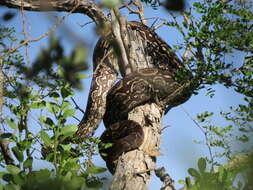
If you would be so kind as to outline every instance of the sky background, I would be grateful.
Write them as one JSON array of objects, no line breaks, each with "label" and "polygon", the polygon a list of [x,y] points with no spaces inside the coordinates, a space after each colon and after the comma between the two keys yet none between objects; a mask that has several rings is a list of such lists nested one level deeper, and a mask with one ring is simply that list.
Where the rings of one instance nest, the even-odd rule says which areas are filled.
[{"label": "sky background", "polygon": [[[184,104],[170,110],[163,120],[163,126],[170,126],[163,131],[162,136],[161,150],[162,156],[157,157],[157,167],[165,166],[166,170],[175,181],[177,189],[180,185],[176,182],[180,179],[183,179],[188,176],[187,169],[191,167],[197,167],[197,158],[208,156],[207,146],[197,144],[193,141],[204,141],[204,135],[185,112],[189,113],[191,117],[196,118],[197,114],[207,111],[217,113],[213,118],[213,124],[218,125],[224,125],[228,124],[217,114],[221,111],[229,111],[229,107],[243,102],[241,96],[230,89],[226,89],[221,85],[215,85],[216,94],[213,98],[207,97],[205,89],[201,90],[198,95],[194,95]],[[91,20],[86,16],[81,14],[73,14],[68,17],[61,26],[56,29],[56,36],[60,39],[67,55],[77,44],[84,43],[88,51],[88,61],[89,69],[83,73],[92,75],[92,55],[93,49],[99,37],[95,33],[95,27],[94,23],[83,27],[81,26]],[[56,14],[52,14],[35,12],[25,12],[25,18],[28,31],[28,37],[32,39],[38,37],[47,31],[54,23],[53,19]],[[155,31],[171,46],[183,42],[176,30],[170,27],[164,26]],[[23,39],[23,29],[22,18],[18,10],[0,7],[0,15],[8,10],[15,12],[16,16],[10,22],[0,23],[6,26],[14,27],[18,35],[18,38]],[[75,100],[84,110],[86,105],[91,78],[87,78],[82,80],[83,90],[76,92]],[[37,42],[29,44],[28,49],[29,61],[32,63],[40,51],[42,47],[47,47],[48,37]],[[146,6],[145,13],[147,18],[155,17],[159,17],[170,20],[170,15],[162,8],[154,10]],[[150,188],[151,189],[159,189],[161,183],[153,173]],[[34,169],[39,169],[50,166],[39,160],[34,165]],[[97,155],[94,159],[95,164],[106,167],[104,161]],[[240,62],[240,56],[236,55],[231,55],[230,60],[237,64]],[[102,123],[96,133],[98,137],[104,130]],[[83,113],[77,112],[77,117],[81,119]],[[137,18],[131,16],[128,20],[133,20]],[[110,173],[104,174],[111,179]],[[153,20],[149,20],[149,24],[152,24]],[[67,13],[61,13],[57,16],[66,14]],[[78,122],[73,119],[73,124]],[[24,47],[21,51],[24,52]]]}]

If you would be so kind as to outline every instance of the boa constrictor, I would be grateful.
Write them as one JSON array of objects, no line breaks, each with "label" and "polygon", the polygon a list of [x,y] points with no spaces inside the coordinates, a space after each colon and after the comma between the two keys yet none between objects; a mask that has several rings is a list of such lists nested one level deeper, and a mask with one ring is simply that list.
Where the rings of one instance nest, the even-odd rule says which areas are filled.
[{"label": "boa constrictor", "polygon": [[175,79],[175,75],[171,72],[155,68],[143,68],[126,76],[114,86],[109,92],[107,96],[106,110],[103,121],[107,129],[102,135],[101,139],[103,143],[112,143],[111,148],[104,148],[100,145],[100,153],[103,159],[106,161],[108,169],[113,173],[115,168],[114,161],[123,153],[137,148],[143,143],[144,135],[141,126],[136,122],[128,119],[128,112],[137,106],[147,103],[155,103],[164,109],[169,109],[183,103],[189,99],[192,93],[191,88],[190,90],[187,82],[182,84]]},{"label": "boa constrictor", "polygon": [[147,59],[147,64],[141,65],[134,71],[115,84],[117,76],[120,72],[117,55],[114,52],[113,43],[113,39],[111,35],[100,39],[95,47],[93,56],[94,68],[93,76],[86,112],[82,120],[79,125],[76,135],[80,139],[91,136],[97,128],[101,120],[104,118],[104,122],[107,129],[101,138],[103,142],[113,142],[113,146],[106,150],[100,151],[111,156],[102,156],[108,163],[116,159],[122,153],[133,149],[137,147],[142,143],[143,137],[143,132],[139,124],[133,121],[127,120],[127,113],[136,106],[149,102],[154,102],[163,107],[169,104],[169,108],[182,103],[190,97],[191,93],[186,93],[182,96],[175,96],[175,98],[170,98],[170,101],[166,101],[166,97],[170,96],[173,92],[183,85],[175,81],[175,73],[185,67],[168,45],[150,28],[140,23],[133,21],[128,22],[129,30],[135,31],[137,35],[143,39],[143,51]]}]

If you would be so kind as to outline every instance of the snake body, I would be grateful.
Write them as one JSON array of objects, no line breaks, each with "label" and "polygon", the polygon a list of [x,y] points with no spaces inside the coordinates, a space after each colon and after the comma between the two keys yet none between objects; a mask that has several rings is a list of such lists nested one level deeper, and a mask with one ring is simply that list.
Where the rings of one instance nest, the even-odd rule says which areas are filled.
[{"label": "snake body", "polygon": [[136,122],[127,119],[127,113],[137,106],[147,103],[156,103],[163,108],[167,106],[172,107],[176,106],[188,100],[191,95],[188,91],[181,90],[180,95],[175,95],[167,100],[166,98],[184,85],[175,80],[176,74],[179,70],[185,67],[173,51],[170,46],[165,43],[152,29],[143,24],[133,21],[128,22],[129,29],[135,32],[143,41],[142,50],[146,59],[146,63],[137,65],[136,69],[119,81],[115,85],[117,75],[121,73],[118,64],[119,59],[115,53],[112,42],[113,37],[110,35],[99,40],[94,50],[93,63],[94,61],[94,69],[92,83],[85,115],[80,123],[76,134],[80,139],[91,136],[97,128],[101,120],[104,120],[106,131],[102,134],[101,139],[103,143],[112,143],[112,147],[106,149],[100,148],[100,152],[103,157],[112,173],[114,169],[111,163],[115,161],[122,153],[139,147],[143,140],[143,135],[142,127]]},{"label": "snake body", "polygon": [[[114,51],[113,44],[113,38],[109,35],[98,41],[94,50],[93,59],[93,77],[87,104],[86,111],[81,121],[78,126],[78,130],[75,135],[81,140],[86,137],[91,136],[97,128],[103,117],[105,113],[106,109],[106,97],[109,91],[112,87],[115,82],[117,77],[120,72],[117,56]],[[148,68],[158,68],[162,70],[166,70],[174,73],[184,66],[182,62],[178,58],[172,50],[155,32],[145,25],[141,23],[134,21],[129,22],[130,29],[136,32],[136,35],[139,35],[143,40],[145,42],[143,50],[145,55],[147,58],[148,65],[138,65],[137,69]]]},{"label": "snake body", "polygon": [[112,143],[111,147],[106,149],[100,148],[100,153],[105,161],[109,170],[114,174],[115,162],[122,153],[138,148],[143,143],[144,136],[141,125],[133,121],[128,119],[128,112],[137,106],[146,104],[147,103],[155,103],[164,109],[167,105],[170,108],[174,107],[183,103],[189,99],[192,93],[192,91],[184,87],[184,85],[176,81],[172,72],[162,70],[155,68],[146,68],[132,73],[126,76],[114,86],[108,93],[107,98],[106,110],[103,121],[107,128],[100,138],[103,143]]}]

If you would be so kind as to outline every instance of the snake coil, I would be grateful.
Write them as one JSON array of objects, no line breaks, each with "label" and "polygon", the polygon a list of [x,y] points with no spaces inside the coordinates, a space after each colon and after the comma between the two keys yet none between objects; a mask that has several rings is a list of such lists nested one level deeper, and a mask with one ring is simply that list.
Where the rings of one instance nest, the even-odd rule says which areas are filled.
[{"label": "snake coil", "polygon": [[[192,93],[188,88],[184,88],[185,84],[176,80],[177,72],[181,69],[185,67],[168,45],[154,32],[149,28],[141,23],[133,22],[129,22],[132,30],[137,30],[139,35],[146,41],[146,45],[144,48],[146,56],[150,58],[151,68],[141,68],[125,76],[113,86],[113,82],[104,92],[103,114],[100,115],[103,119],[106,129],[100,138],[103,144],[112,143],[111,147],[105,149],[101,144],[99,147],[100,153],[102,157],[106,162],[107,166],[111,173],[114,173],[115,167],[115,162],[122,153],[138,148],[143,143],[144,135],[141,125],[136,122],[128,119],[128,112],[137,106],[147,103],[155,103],[164,109],[168,109],[181,104],[188,100]],[[95,50],[95,54],[101,61],[101,55],[106,55],[105,50],[112,49],[112,48],[105,39],[101,39],[96,46]],[[115,57],[111,59],[109,68],[114,68],[110,71],[120,72],[118,68],[112,66],[112,61]],[[186,77],[191,77],[190,73],[188,72]],[[103,75],[105,80],[105,75]]]}]

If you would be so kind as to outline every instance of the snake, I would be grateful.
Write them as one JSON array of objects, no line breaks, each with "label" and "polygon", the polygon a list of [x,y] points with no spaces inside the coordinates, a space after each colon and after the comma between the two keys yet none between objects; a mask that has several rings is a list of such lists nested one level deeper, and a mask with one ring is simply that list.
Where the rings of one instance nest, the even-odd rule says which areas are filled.
[{"label": "snake", "polygon": [[103,119],[106,129],[100,138],[103,143],[110,143],[113,145],[107,149],[100,146],[100,154],[105,161],[110,172],[114,174],[115,162],[122,153],[138,148],[143,143],[144,135],[141,125],[134,121],[128,119],[128,112],[139,105],[143,105],[147,103],[155,103],[162,108],[168,110],[185,102],[190,98],[193,90],[189,89],[188,83],[181,83],[176,80],[174,74],[169,71],[165,71],[155,68],[143,68],[126,76],[120,81],[109,91],[107,96],[106,111]]},{"label": "snake", "polygon": [[[115,169],[111,165],[121,154],[139,147],[142,143],[144,136],[142,128],[138,123],[127,118],[128,112],[137,106],[147,103],[155,103],[163,108],[168,110],[173,107],[183,103],[189,99],[192,93],[188,90],[181,87],[185,86],[176,80],[177,72],[186,67],[173,51],[171,47],[163,40],[149,27],[139,22],[133,21],[128,21],[129,30],[134,31],[143,41],[142,50],[147,60],[147,64],[140,65],[132,72],[124,76],[118,63],[119,59],[115,51],[113,36],[110,34],[104,37],[100,38],[95,47],[93,57],[93,76],[85,114],[78,126],[78,129],[75,135],[82,141],[85,138],[92,136],[103,119],[106,129],[100,138],[103,143],[112,143],[112,147],[104,149],[99,145],[100,154],[107,164],[108,169],[113,173]],[[118,81],[117,79],[120,74],[124,77]],[[180,93],[172,94],[179,89]]]}]

